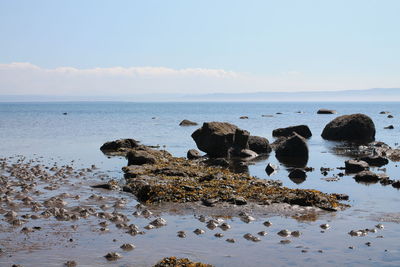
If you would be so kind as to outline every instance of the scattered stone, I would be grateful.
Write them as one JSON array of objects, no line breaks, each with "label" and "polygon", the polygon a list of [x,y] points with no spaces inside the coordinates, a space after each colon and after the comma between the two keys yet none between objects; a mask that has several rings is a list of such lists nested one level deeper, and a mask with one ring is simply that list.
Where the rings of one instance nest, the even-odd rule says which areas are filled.
[{"label": "scattered stone", "polygon": [[261,239],[249,233],[246,233],[243,237],[247,240],[255,242],[257,242],[261,241]]},{"label": "scattered stone", "polygon": [[396,180],[398,181],[393,181],[392,183],[392,187],[399,189],[400,187],[400,180]]},{"label": "scattered stone", "polygon": [[127,243],[122,245],[121,246],[120,248],[126,251],[129,251],[134,249],[136,247],[132,244]]},{"label": "scattered stone", "polygon": [[77,265],[76,261],[67,261],[64,265],[67,267],[76,267]]},{"label": "scattered stone", "polygon": [[355,141],[370,142],[375,140],[375,126],[371,118],[363,114],[354,114],[350,115],[344,115],[336,118],[327,124],[324,129],[321,135],[324,139],[336,141]]},{"label": "scattered stone", "polygon": [[266,236],[267,234],[267,232],[265,231],[262,231],[258,232],[258,235],[262,236]]},{"label": "scattered stone", "polygon": [[139,142],[133,139],[120,139],[118,140],[112,141],[104,143],[100,148],[100,149],[103,153],[118,152],[125,152],[130,149],[135,148],[139,146]]},{"label": "scattered stone", "polygon": [[291,234],[291,236],[296,237],[300,237],[301,236],[301,232],[296,230],[297,231],[292,231]]},{"label": "scattered stone", "polygon": [[384,127],[384,129],[394,129],[394,126],[393,125],[389,125],[389,126]]},{"label": "scattered stone", "polygon": [[388,115],[387,118],[394,118],[394,116],[392,115]]},{"label": "scattered stone", "polygon": [[194,232],[196,235],[200,235],[205,233],[205,231],[201,229],[198,229],[198,228],[194,230]]},{"label": "scattered stone", "polygon": [[384,230],[384,225],[382,224],[379,224],[375,225],[375,227],[382,230],[383,228]]},{"label": "scattered stone", "polygon": [[285,229],[283,230],[282,230],[277,233],[279,236],[286,237],[291,235],[291,231],[290,231],[286,229]]},{"label": "scattered stone", "polygon": [[291,243],[291,240],[286,240],[288,239],[284,240],[281,240],[280,243],[283,244],[287,244]]},{"label": "scattered stone", "polygon": [[288,176],[291,180],[297,184],[299,184],[305,181],[307,176],[305,171],[304,171],[300,169],[296,168],[290,172]]},{"label": "scattered stone", "polygon": [[185,238],[186,236],[186,235],[185,231],[178,231],[177,234],[177,236],[181,238]]},{"label": "scattered stone", "polygon": [[188,120],[185,119],[181,121],[179,125],[180,126],[194,126],[198,125],[198,123]]},{"label": "scattered stone", "polygon": [[116,252],[111,252],[109,253],[104,256],[107,260],[112,261],[114,261],[123,257],[118,253]]},{"label": "scattered stone", "polygon": [[320,228],[325,229],[325,230],[330,228],[330,225],[328,224],[322,224],[321,223]]},{"label": "scattered stone", "polygon": [[224,235],[221,233],[215,233],[214,236],[218,238],[222,238]]},{"label": "scattered stone", "polygon": [[301,136],[305,138],[309,138],[313,135],[312,134],[308,126],[306,125],[296,125],[298,126],[294,126],[283,128],[279,128],[274,130],[273,129],[272,136],[277,137],[289,137],[293,135],[293,132],[295,132]]},{"label": "scattered stone", "polygon": [[369,156],[361,158],[361,160],[366,162],[371,166],[380,167],[385,165],[389,163],[389,160],[381,156]]},{"label": "scattered stone", "polygon": [[156,163],[156,159],[153,155],[146,151],[142,150],[132,150],[134,151],[129,151],[127,155],[128,161],[128,166],[131,165],[135,165],[152,164]]},{"label": "scattered stone", "polygon": [[323,109],[319,109],[317,112],[317,114],[336,114],[337,112],[335,110]]},{"label": "scattered stone", "polygon": [[242,116],[238,119],[248,119],[250,117],[246,116]]},{"label": "scattered stone", "polygon": [[266,221],[262,224],[267,227],[273,226],[272,225],[272,223],[270,221]]},{"label": "scattered stone", "polygon": [[231,238],[229,238],[225,240],[229,243],[235,243],[236,242],[235,239]]},{"label": "scattered stone", "polygon": [[161,227],[166,225],[167,223],[165,219],[161,218],[158,218],[156,219],[151,222],[150,221],[150,225],[153,225],[155,227]]}]

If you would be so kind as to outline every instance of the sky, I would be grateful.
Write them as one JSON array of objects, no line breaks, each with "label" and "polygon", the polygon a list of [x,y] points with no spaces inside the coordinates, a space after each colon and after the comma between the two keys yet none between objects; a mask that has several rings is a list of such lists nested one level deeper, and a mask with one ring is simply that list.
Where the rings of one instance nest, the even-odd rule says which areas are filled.
[{"label": "sky", "polygon": [[153,93],[226,93],[276,91],[316,91],[400,87],[400,0],[282,0],[278,1],[260,0],[237,1],[233,0],[148,0],[144,1],[126,0],[64,0],[0,0],[0,95],[44,94],[57,95],[115,95]]}]

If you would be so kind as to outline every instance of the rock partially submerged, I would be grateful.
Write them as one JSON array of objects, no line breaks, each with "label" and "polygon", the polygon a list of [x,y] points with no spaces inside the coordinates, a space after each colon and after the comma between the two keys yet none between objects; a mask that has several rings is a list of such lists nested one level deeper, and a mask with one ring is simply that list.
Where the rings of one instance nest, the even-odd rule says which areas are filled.
[{"label": "rock partially submerged", "polygon": [[373,172],[369,171],[361,171],[363,172],[359,172],[356,176],[355,174],[354,178],[357,182],[374,183],[378,182],[380,178],[380,176]]},{"label": "rock partially submerged", "polygon": [[370,142],[375,140],[375,126],[371,118],[363,114],[354,114],[350,115],[344,115],[336,118],[327,124],[324,129],[321,135],[324,139],[336,141],[366,142]]},{"label": "rock partially submerged", "polygon": [[139,146],[139,142],[133,139],[118,139],[120,140],[111,141],[104,143],[100,148],[101,151],[106,154],[115,154],[126,155],[127,151],[131,149],[136,148]]},{"label": "rock partially submerged", "polygon": [[298,125],[296,126],[292,126],[284,128],[280,128],[273,130],[272,135],[275,137],[288,137],[290,136],[295,132],[305,138],[310,138],[312,135],[311,131],[307,125]]},{"label": "rock partially submerged", "polygon": [[369,169],[369,164],[366,162],[362,160],[348,160],[346,161],[345,162],[345,169],[347,173],[357,173]]},{"label": "rock partially submerged", "polygon": [[179,125],[180,126],[194,126],[198,125],[198,123],[185,119],[181,121]]},{"label": "rock partially submerged", "polygon": [[186,258],[167,257],[158,262],[154,267],[213,267],[213,265],[201,263],[202,262],[193,262]]},{"label": "rock partially submerged", "polygon": [[177,158],[167,153],[157,155],[155,164],[134,165],[128,166],[123,168],[127,182],[124,188],[125,191],[133,193],[139,201],[149,203],[176,202],[180,203],[189,202],[199,202],[212,199],[214,204],[219,203],[230,203],[241,205],[252,202],[263,205],[273,203],[282,203],[295,204],[303,206],[313,206],[328,210],[336,210],[345,206],[340,204],[335,196],[323,193],[317,190],[291,189],[281,186],[281,182],[277,181],[256,178],[244,173],[234,173],[226,169],[218,167],[209,166],[201,160],[188,160],[184,158]]},{"label": "rock partially submerged", "polygon": [[337,112],[335,110],[325,109],[319,109],[317,112],[317,114],[336,114]]},{"label": "rock partially submerged", "polygon": [[287,138],[278,139],[274,144],[276,156],[277,159],[284,164],[290,166],[299,167],[303,167],[307,165],[308,159],[308,147],[305,138],[294,132],[293,135]]}]

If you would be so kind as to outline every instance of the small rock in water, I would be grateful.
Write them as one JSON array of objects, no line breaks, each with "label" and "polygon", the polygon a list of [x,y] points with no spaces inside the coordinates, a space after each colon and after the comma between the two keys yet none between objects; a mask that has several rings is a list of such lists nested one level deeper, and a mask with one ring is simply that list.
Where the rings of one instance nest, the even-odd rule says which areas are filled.
[{"label": "small rock in water", "polygon": [[267,165],[265,170],[268,176],[270,176],[276,172],[277,168],[276,166],[270,163],[267,164],[269,165]]},{"label": "small rock in water", "polygon": [[166,225],[167,223],[165,219],[162,218],[158,218],[153,221],[149,223],[151,224],[149,225],[152,225],[156,227],[161,227]]},{"label": "small rock in water", "polygon": [[246,215],[241,217],[242,221],[247,222],[245,223],[250,223],[250,222],[255,220],[255,218],[249,215]]},{"label": "small rock in water", "polygon": [[371,246],[371,242],[366,242],[365,245],[370,246]]},{"label": "small rock in water", "polygon": [[122,258],[122,257],[119,253],[115,252],[111,252],[109,253],[104,256],[107,260],[112,261]]},{"label": "small rock in water", "polygon": [[201,229],[197,228],[199,229],[195,229],[194,232],[196,235],[200,235],[205,233],[205,231]]},{"label": "small rock in water", "polygon": [[272,223],[270,221],[266,221],[262,224],[264,224],[264,226],[268,227],[272,226]]},{"label": "small rock in water", "polygon": [[330,227],[330,225],[328,224],[322,224],[321,223],[320,228],[325,229],[329,229]]},{"label": "small rock in water", "polygon": [[230,238],[225,240],[230,243],[235,243],[236,241],[234,240],[236,239]]},{"label": "small rock in water", "polygon": [[248,233],[243,236],[246,240],[247,240],[255,242],[257,242],[261,241],[261,239],[249,233]]},{"label": "small rock in water", "polygon": [[210,220],[207,222],[207,226],[206,224],[207,228],[209,228],[211,230],[215,229],[218,225],[218,222],[214,220]]},{"label": "small rock in water", "polygon": [[220,226],[221,229],[225,231],[231,228],[231,227],[228,223],[224,222],[226,223],[222,223]]},{"label": "small rock in water", "polygon": [[262,236],[266,236],[267,234],[267,232],[265,231],[262,231],[258,232],[258,235]]},{"label": "small rock in water", "polygon": [[120,248],[126,251],[129,251],[134,249],[136,247],[132,244],[127,243],[122,245],[121,246]]},{"label": "small rock in water", "polygon": [[286,239],[287,240],[281,240],[280,243],[283,244],[287,244],[291,243],[291,241]]},{"label": "small rock in water", "polygon": [[77,265],[78,264],[74,261],[67,261],[65,264],[66,267],[76,267]]},{"label": "small rock in water", "polygon": [[286,237],[292,234],[291,233],[289,230],[285,229],[280,231],[277,233],[277,234],[283,237]]},{"label": "small rock in water", "polygon": [[375,227],[379,229],[384,229],[384,225],[382,224],[377,224]]},{"label": "small rock in water", "polygon": [[224,236],[222,233],[218,233],[214,234],[215,237],[220,238]]},{"label": "small rock in water", "polygon": [[183,231],[178,231],[177,234],[177,236],[181,238],[185,238],[186,237],[186,233]]},{"label": "small rock in water", "polygon": [[300,237],[301,233],[300,231],[292,231],[291,234],[293,237]]}]

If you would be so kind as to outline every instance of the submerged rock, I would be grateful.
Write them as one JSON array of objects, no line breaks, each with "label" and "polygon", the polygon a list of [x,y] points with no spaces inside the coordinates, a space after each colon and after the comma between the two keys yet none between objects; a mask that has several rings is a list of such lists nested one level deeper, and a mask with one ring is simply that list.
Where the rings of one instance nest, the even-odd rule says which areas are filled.
[{"label": "submerged rock", "polygon": [[276,150],[276,158],[281,162],[287,165],[292,165],[296,167],[303,167],[307,164],[308,160],[308,147],[305,139],[301,136],[295,133],[293,135],[277,143]]},{"label": "submerged rock", "polygon": [[188,120],[185,119],[181,121],[179,125],[180,126],[194,126],[198,125],[198,123]]},{"label": "submerged rock", "polygon": [[385,158],[380,156],[369,156],[361,158],[361,160],[366,162],[371,166],[380,167],[385,165],[389,163],[388,159]]},{"label": "submerged rock", "polygon": [[273,130],[272,135],[275,137],[288,137],[290,136],[295,132],[305,138],[309,138],[313,135],[312,134],[308,126],[306,125],[296,125],[298,126],[293,126],[284,128],[280,128]]},{"label": "submerged rock", "polygon": [[305,181],[307,176],[306,172],[301,169],[295,169],[291,171],[290,172],[288,176],[294,183],[299,184]]},{"label": "submerged rock", "polygon": [[361,171],[363,172],[359,172],[356,176],[355,174],[354,178],[357,182],[361,182],[374,183],[378,182],[380,178],[376,173],[369,171]]},{"label": "submerged rock", "polygon": [[384,129],[394,129],[394,126],[393,125],[389,125],[389,126],[384,127]]},{"label": "submerged rock", "polygon": [[363,114],[354,114],[350,115],[344,115],[336,118],[327,124],[324,129],[321,135],[324,139],[336,141],[349,141],[370,142],[375,140],[375,126],[371,118]]},{"label": "submerged rock", "polygon": [[100,148],[101,151],[106,154],[113,153],[117,153],[126,154],[127,150],[138,147],[139,146],[139,142],[133,139],[121,139],[117,140],[104,143]]}]

